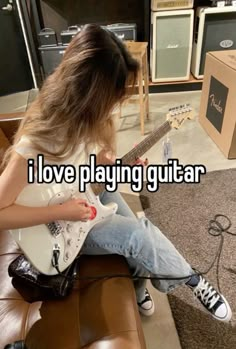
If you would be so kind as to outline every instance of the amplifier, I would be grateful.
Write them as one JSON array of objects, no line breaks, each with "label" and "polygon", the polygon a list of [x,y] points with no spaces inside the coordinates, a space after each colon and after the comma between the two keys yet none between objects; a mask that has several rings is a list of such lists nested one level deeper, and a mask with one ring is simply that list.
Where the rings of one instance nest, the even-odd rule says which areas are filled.
[{"label": "amplifier", "polygon": [[64,46],[50,46],[52,47],[47,46],[47,47],[42,46],[38,48],[40,49],[39,50],[42,60],[43,69],[45,77],[46,77],[51,74],[60,63],[63,57],[64,51],[65,53],[66,47]]},{"label": "amplifier", "polygon": [[57,41],[56,34],[54,30],[50,28],[45,28],[41,30],[38,35],[39,41],[41,46],[48,46],[57,45]]},{"label": "amplifier", "polygon": [[195,23],[194,34],[194,38],[192,58],[191,69],[194,76],[198,79],[202,79],[204,74],[205,62],[206,53],[210,51],[217,51],[231,49],[229,50],[236,49],[236,7],[232,6],[228,6],[224,7],[201,7],[197,8]]},{"label": "amplifier", "polygon": [[68,45],[72,39],[77,33],[81,31],[82,27],[83,26],[79,26],[76,25],[68,27],[68,29],[61,32],[61,41],[62,45]]},{"label": "amplifier", "polygon": [[154,11],[172,10],[179,9],[184,9],[193,8],[194,2],[194,0],[175,0],[171,1],[167,0],[152,0],[151,3],[151,10]]},{"label": "amplifier", "polygon": [[158,82],[179,81],[188,80],[190,75],[190,67],[192,44],[194,11],[191,9],[187,10],[169,11],[151,12],[151,29],[150,52],[150,59],[151,77],[153,82]]},{"label": "amplifier", "polygon": [[211,0],[212,4],[212,6],[222,7],[225,6],[236,6],[236,1],[234,0]]},{"label": "amplifier", "polygon": [[135,23],[129,24],[121,23],[118,23],[114,24],[109,24],[111,25],[101,26],[104,28],[113,32],[118,37],[122,40],[135,41],[137,41],[137,26]]}]

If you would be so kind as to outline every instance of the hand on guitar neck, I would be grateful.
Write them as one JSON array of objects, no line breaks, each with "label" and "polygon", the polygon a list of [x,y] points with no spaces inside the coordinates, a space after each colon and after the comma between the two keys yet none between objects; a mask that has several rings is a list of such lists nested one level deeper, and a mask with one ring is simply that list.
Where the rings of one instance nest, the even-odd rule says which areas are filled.
[{"label": "hand on guitar neck", "polygon": [[[110,152],[105,150],[102,150],[97,154],[96,159],[96,163],[97,165],[101,164],[106,165],[112,165],[115,163],[115,159],[116,159],[115,155]],[[142,164],[140,165],[147,166],[148,164],[148,159],[142,160],[142,159],[138,157],[135,161],[136,162],[131,163],[131,165],[137,165]],[[136,146],[135,144],[134,146]]]}]

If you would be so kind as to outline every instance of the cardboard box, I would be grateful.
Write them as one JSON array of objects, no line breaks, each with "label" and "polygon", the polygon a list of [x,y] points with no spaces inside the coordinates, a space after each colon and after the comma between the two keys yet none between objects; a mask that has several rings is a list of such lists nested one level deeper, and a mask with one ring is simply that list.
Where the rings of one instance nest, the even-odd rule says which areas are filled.
[{"label": "cardboard box", "polygon": [[236,158],[236,50],[222,50],[224,51],[207,52],[206,59],[200,109],[199,122],[227,158],[231,159]]}]

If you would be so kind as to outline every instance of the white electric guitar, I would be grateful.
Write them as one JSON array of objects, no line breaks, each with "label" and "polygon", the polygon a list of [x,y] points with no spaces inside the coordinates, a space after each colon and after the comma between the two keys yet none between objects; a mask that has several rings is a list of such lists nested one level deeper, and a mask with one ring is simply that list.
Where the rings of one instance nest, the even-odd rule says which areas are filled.
[{"label": "white electric guitar", "polygon": [[[76,185],[68,189],[68,185],[53,183],[48,185],[31,184],[25,187],[16,200],[17,204],[33,207],[48,206],[62,203],[72,198],[78,198],[85,199],[92,208],[93,212],[93,218],[85,222],[79,221],[56,221],[48,224],[13,230],[10,231],[20,248],[35,268],[42,273],[48,275],[54,275],[65,270],[74,260],[78,254],[90,230],[98,223],[107,219],[117,211],[117,204],[111,203],[105,206],[101,204],[98,194],[104,190],[104,185],[98,184],[89,184],[85,193],[79,193]],[[183,105],[170,109],[167,115],[167,121],[161,126],[153,131],[142,141],[122,158],[122,164],[129,164],[133,163],[173,128],[178,129],[186,119],[191,119],[193,113],[190,105]]]}]

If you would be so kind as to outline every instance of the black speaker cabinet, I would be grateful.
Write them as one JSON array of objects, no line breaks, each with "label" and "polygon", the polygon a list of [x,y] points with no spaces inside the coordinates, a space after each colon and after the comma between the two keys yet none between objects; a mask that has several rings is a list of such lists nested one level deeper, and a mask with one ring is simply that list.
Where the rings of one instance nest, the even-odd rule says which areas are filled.
[{"label": "black speaker cabinet", "polygon": [[79,26],[75,25],[73,26],[69,26],[67,30],[63,30],[60,35],[61,35],[61,41],[62,45],[69,45],[70,41],[74,38],[76,34],[80,32],[82,30],[82,26]]},{"label": "black speaker cabinet", "polygon": [[65,46],[40,46],[39,49],[41,56],[43,67],[45,77],[46,77],[51,74],[60,63],[61,61],[66,48]]},{"label": "black speaker cabinet", "polygon": [[191,70],[194,76],[198,79],[202,79],[204,74],[205,61],[206,53],[210,51],[217,51],[230,49],[231,50],[236,49],[236,6],[227,6],[225,7],[199,7],[196,13],[194,35],[193,52],[192,57]]},{"label": "black speaker cabinet", "polygon": [[50,28],[43,28],[38,35],[40,44],[42,46],[53,46],[57,45],[57,39],[56,34],[54,30]]},{"label": "black speaker cabinet", "polygon": [[134,22],[133,24],[118,23],[116,24],[111,24],[103,27],[111,31],[118,37],[122,40],[137,41],[137,26]]}]

